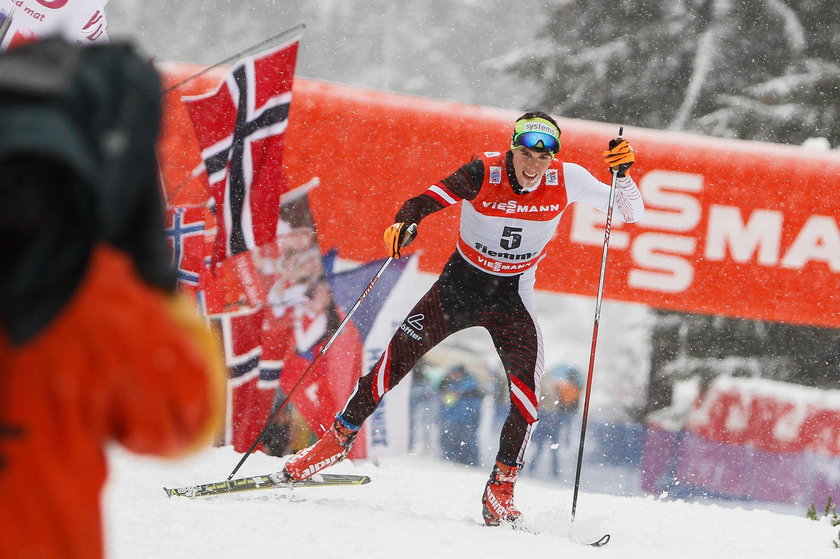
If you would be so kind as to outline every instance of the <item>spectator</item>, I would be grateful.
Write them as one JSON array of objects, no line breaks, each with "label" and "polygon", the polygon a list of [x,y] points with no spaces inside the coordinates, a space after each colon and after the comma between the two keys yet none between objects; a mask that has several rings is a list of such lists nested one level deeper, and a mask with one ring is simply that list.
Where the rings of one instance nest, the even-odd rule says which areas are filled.
[{"label": "spectator", "polygon": [[0,278],[0,491],[0,558],[101,558],[103,551],[100,499],[107,473],[105,446],[115,441],[132,451],[162,456],[179,456],[210,442],[221,424],[225,368],[215,339],[186,298],[178,295],[164,239],[162,206],[156,183],[155,141],[160,123],[160,83],[154,68],[124,44],[78,47],[56,40],[20,46],[0,56],[0,235],[4,240],[4,268]]},{"label": "spectator", "polygon": [[456,365],[441,380],[438,390],[440,395],[440,419],[439,424],[441,449],[445,459],[468,465],[479,465],[478,429],[480,421],[483,395],[474,376],[468,372],[463,365]]},{"label": "spectator", "polygon": [[511,403],[509,393],[508,379],[504,369],[494,366],[489,370],[490,384],[490,390],[492,395],[493,407],[493,432],[500,432],[506,420],[509,413]]},{"label": "spectator", "polygon": [[544,375],[541,381],[540,402],[540,420],[533,434],[534,453],[531,459],[531,470],[535,471],[538,466],[538,461],[544,449],[548,449],[550,460],[550,477],[558,478],[560,474],[560,453],[568,449],[571,441],[572,421],[578,409],[581,392],[581,374],[573,367],[561,364],[555,366]]},{"label": "spectator", "polygon": [[421,359],[413,368],[409,400],[410,416],[409,449],[413,452],[423,453],[429,451],[432,447],[432,438],[431,434],[436,427],[435,420],[436,415],[435,411],[438,407],[437,398],[437,393],[433,384],[427,373],[429,366],[427,362]]},{"label": "spectator", "polygon": [[292,424],[293,416],[291,408],[287,407],[282,410],[278,411],[278,407],[287,396],[279,388],[276,392],[270,413],[270,417],[277,414],[272,423],[266,432],[263,439],[263,450],[268,454],[274,456],[283,456],[287,454],[291,451],[292,436]]}]

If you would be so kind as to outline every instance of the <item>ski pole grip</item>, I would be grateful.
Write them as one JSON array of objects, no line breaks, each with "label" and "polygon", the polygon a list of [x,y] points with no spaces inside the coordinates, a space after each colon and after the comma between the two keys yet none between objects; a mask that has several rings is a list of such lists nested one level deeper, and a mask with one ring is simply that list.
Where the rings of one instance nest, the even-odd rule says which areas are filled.
[{"label": "ski pole grip", "polygon": [[[616,144],[620,143],[623,139],[623,126],[620,126],[618,131],[618,135],[616,139]],[[615,167],[611,171],[611,172],[614,178],[617,177],[618,171]],[[611,148],[612,146],[612,141],[610,144]]]}]

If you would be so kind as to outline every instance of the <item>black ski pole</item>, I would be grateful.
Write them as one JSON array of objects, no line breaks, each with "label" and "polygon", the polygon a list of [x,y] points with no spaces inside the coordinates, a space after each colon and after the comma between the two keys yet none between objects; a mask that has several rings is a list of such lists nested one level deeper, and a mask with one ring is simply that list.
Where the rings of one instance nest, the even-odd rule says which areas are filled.
[{"label": "black ski pole", "polygon": [[178,88],[192,80],[220,66],[236,61],[245,56],[261,50],[267,46],[280,41],[298,32],[302,32],[305,28],[305,24],[298,24],[298,25],[281,32],[235,54],[221,61],[209,66],[194,74],[184,79],[178,83],[166,89],[162,92],[164,95]]},{"label": "black ski pole", "polygon": [[[597,292],[592,339],[582,419],[573,496],[571,511],[571,518],[574,523],[580,483],[585,439],[590,401],[591,389],[594,372],[594,366],[602,300],[604,287],[613,209],[616,194],[617,170],[613,170],[609,198],[609,202],[606,219],[598,288]],[[623,127],[619,127],[618,140],[621,140],[623,133]]]},{"label": "black ski pole", "polygon": [[[336,339],[371,290],[394,258],[390,256],[381,266],[368,285],[354,304],[338,327],[295,384],[275,411],[269,418],[262,430],[242,457],[230,474],[227,479],[231,480],[246,460],[253,452],[265,435],[279,414],[290,402],[291,398],[303,381]],[[406,237],[411,239],[411,234]]]}]

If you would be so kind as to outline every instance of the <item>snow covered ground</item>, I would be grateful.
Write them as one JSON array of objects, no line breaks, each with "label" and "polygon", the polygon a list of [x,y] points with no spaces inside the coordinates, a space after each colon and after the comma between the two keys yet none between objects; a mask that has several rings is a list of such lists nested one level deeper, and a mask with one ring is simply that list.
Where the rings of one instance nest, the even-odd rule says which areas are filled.
[{"label": "snow covered ground", "polygon": [[[506,557],[583,557],[643,559],[839,557],[832,542],[840,537],[827,521],[816,522],[806,519],[804,509],[751,503],[752,511],[732,503],[688,503],[645,496],[639,488],[638,471],[599,464],[597,443],[588,441],[576,521],[569,522],[577,441],[562,453],[562,480],[551,481],[541,478],[547,455],[537,464],[538,470],[522,476],[517,487],[517,504],[526,516],[525,525],[532,533],[482,526],[480,500],[499,435],[486,413],[480,431],[482,468],[460,466],[434,458],[435,448],[415,444],[417,454],[379,458],[377,462],[341,463],[328,471],[339,473],[362,473],[372,476],[371,484],[357,487],[265,491],[192,500],[167,497],[161,488],[224,480],[240,458],[230,447],[212,448],[184,461],[171,462],[135,456],[118,449],[110,450],[111,476],[104,498],[108,557],[119,559],[201,557],[207,559],[273,557],[421,558]],[[590,420],[617,418],[644,395],[647,366],[648,311],[642,307],[605,300]],[[593,300],[583,297],[562,297],[538,293],[538,308],[547,342],[547,363],[563,360],[585,369],[591,336]],[[459,359],[470,354],[496,360],[488,335],[475,329],[448,340],[440,350],[442,360]],[[258,453],[250,457],[237,475],[254,475],[281,470],[283,460]],[[613,540],[604,548],[591,548],[582,544],[599,538],[609,532]],[[419,288],[431,280],[422,276]]]},{"label": "snow covered ground", "polygon": [[[818,523],[801,516],[696,503],[662,501],[652,497],[620,497],[581,491],[575,523],[570,524],[571,487],[522,476],[517,486],[517,504],[526,516],[524,524],[531,533],[482,526],[479,498],[488,474],[487,468],[470,468],[412,455],[380,459],[378,465],[362,461],[341,463],[328,470],[335,473],[365,473],[374,480],[366,486],[288,490],[280,489],[199,499],[167,498],[161,487],[224,480],[240,458],[230,447],[211,448],[193,457],[178,462],[139,457],[115,448],[109,452],[112,468],[103,503],[108,556],[115,559],[188,558],[339,557],[373,559],[381,558],[554,557],[587,557],[632,559],[749,558],[774,559],[838,557],[832,541],[838,539],[838,531],[824,519]],[[238,473],[248,475],[280,470],[284,459],[258,454],[251,456]],[[581,544],[598,538],[608,532],[613,540],[604,548],[592,548]]]}]

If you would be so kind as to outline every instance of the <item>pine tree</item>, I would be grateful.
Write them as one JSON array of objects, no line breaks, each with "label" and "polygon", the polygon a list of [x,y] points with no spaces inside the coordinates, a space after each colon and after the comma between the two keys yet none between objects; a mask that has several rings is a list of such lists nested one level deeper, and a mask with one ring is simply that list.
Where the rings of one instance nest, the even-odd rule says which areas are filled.
[{"label": "pine tree", "polygon": [[[832,496],[829,496],[822,515],[821,517],[817,512],[814,503],[810,504],[806,514],[806,518],[816,521],[821,521],[823,518],[834,527],[840,526],[840,514],[837,510],[837,506],[834,504]],[[833,540],[834,548],[840,548],[840,542]],[[838,539],[840,539],[840,533],[838,533]]]},{"label": "pine tree", "polygon": [[834,62],[840,58],[840,4],[832,0],[741,0],[685,0],[670,2],[655,0],[626,0],[621,2],[568,0],[555,3],[535,46],[527,47],[502,61],[510,72],[543,85],[535,104],[563,116],[616,122],[661,129],[692,130],[720,136],[798,144],[812,136],[825,136],[834,144],[840,143],[840,94],[840,67]]}]

